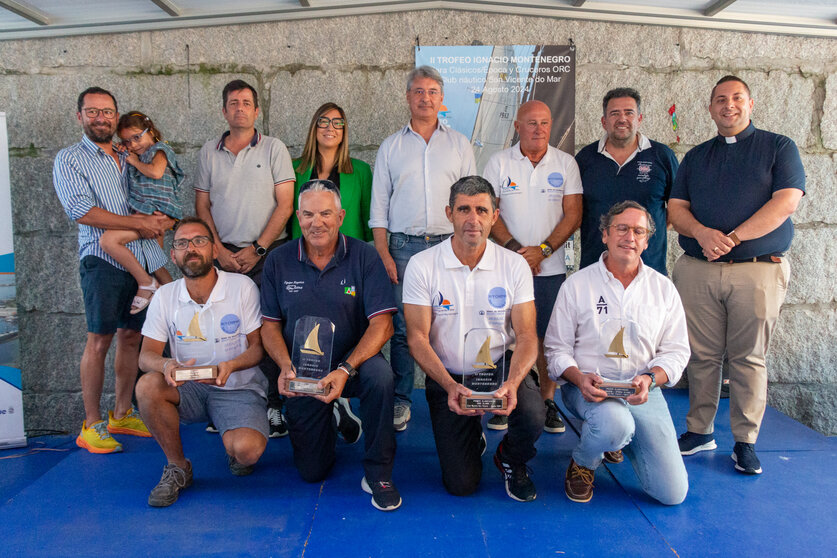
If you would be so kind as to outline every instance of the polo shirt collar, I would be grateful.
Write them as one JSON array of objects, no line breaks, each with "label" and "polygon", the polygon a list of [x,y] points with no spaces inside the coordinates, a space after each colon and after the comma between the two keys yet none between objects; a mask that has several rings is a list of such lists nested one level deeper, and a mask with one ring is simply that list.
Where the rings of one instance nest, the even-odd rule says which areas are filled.
[{"label": "polo shirt collar", "polygon": [[[336,251],[332,258],[335,263],[338,263],[344,259],[347,253],[347,241],[346,236],[342,233],[338,233],[338,242]],[[310,262],[304,247],[304,239],[301,235],[298,240],[298,260],[301,262]]]},{"label": "polo shirt collar", "polygon": [[[530,161],[527,156],[522,153],[521,145],[519,141],[513,148],[512,153],[513,158],[519,161],[524,161],[522,160]],[[548,161],[553,155],[553,151],[552,146],[548,145],[546,152],[539,162],[535,165],[539,165],[545,161]]]},{"label": "polo shirt collar", "polygon": [[736,143],[750,137],[755,131],[755,128],[751,120],[747,127],[743,131],[736,135],[732,136],[723,136],[719,134],[717,136],[717,141],[721,143],[728,144]]},{"label": "polo shirt collar", "polygon": [[[215,284],[206,302],[203,306],[206,306],[213,302],[216,302],[224,299],[224,294],[226,291],[226,273],[216,267],[217,279]],[[180,281],[178,296],[178,301],[182,304],[187,304],[190,302],[194,302],[197,304],[191,297],[186,286],[186,281],[184,279]]]},{"label": "polo shirt collar", "polygon": [[[216,149],[220,151],[224,148],[225,139],[229,136],[231,132],[227,129],[222,135],[217,145],[216,144]],[[257,129],[254,129],[254,134],[250,142],[250,147],[255,147],[261,140],[262,136]]]},{"label": "polo shirt collar", "polygon": [[[638,132],[639,139],[637,148],[635,153],[640,152],[651,147],[650,141],[645,135],[640,132]],[[608,137],[606,132],[604,132],[598,143],[598,152],[602,154],[606,154],[605,148],[607,137]]]},{"label": "polo shirt collar", "polygon": [[[446,269],[452,269],[466,267],[458,258],[453,251],[452,246],[452,235],[441,244],[442,258],[444,265]],[[488,270],[493,270],[496,264],[497,256],[496,252],[498,248],[494,241],[487,240],[485,250],[482,257],[475,267],[475,269]]]},{"label": "polo shirt collar", "polygon": [[[435,131],[446,132],[451,128],[442,123],[440,119],[437,119],[437,126]],[[414,131],[411,125],[411,121],[408,122],[401,132],[403,136],[404,135],[411,133],[419,134]]]},{"label": "polo shirt collar", "polygon": [[[616,278],[607,268],[604,262],[605,257],[608,252],[606,249],[600,256],[597,266],[602,279],[606,283]],[[639,270],[637,275],[631,283],[632,286],[638,281],[644,278],[652,269],[648,268],[640,258],[639,265]]]}]

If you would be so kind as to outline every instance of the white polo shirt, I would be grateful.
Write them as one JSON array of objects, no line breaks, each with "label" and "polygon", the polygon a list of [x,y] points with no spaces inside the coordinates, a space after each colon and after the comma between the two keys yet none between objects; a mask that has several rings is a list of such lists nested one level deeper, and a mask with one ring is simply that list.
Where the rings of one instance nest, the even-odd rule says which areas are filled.
[{"label": "white polo shirt", "polygon": [[[548,146],[547,152],[536,166],[520,151],[520,142],[513,146],[494,154],[489,160],[482,175],[491,183],[500,202],[500,215],[513,237],[524,246],[538,246],[549,236],[564,216],[562,203],[565,195],[582,194],[583,190],[577,163],[573,157],[552,146]],[[539,276],[548,276],[566,273],[564,249],[563,245],[541,263]]]},{"label": "white polo shirt", "polygon": [[[671,280],[640,262],[639,273],[626,289],[607,269],[603,261],[608,252],[604,252],[597,263],[582,269],[568,277],[559,292],[545,337],[545,350],[550,378],[561,383],[567,383],[560,376],[568,367],[575,366],[585,373],[598,372],[605,380],[628,381],[656,366],[662,367],[669,379],[667,385],[672,386],[678,382],[689,359],[690,353],[685,315],[679,295]],[[621,353],[627,358],[613,358]]]},{"label": "white polo shirt", "polygon": [[476,174],[476,164],[469,140],[462,134],[440,123],[428,142],[410,127],[409,123],[399,131],[385,139],[378,150],[374,168],[369,223],[370,228],[385,228],[391,232],[397,232],[415,236],[448,234],[453,232],[452,226],[445,216],[445,208],[448,204],[451,186],[462,177]]},{"label": "white polo shirt", "polygon": [[[210,193],[211,214],[219,236],[223,242],[240,247],[247,247],[260,236],[277,206],[275,194],[275,185],[295,179],[291,158],[285,145],[279,139],[262,135],[256,130],[252,141],[235,155],[225,147],[224,141],[229,132],[225,133],[220,140],[211,140],[204,144],[198,155],[197,172],[194,189]],[[285,238],[288,232],[283,230],[279,238]]]},{"label": "white polo shirt", "polygon": [[[142,335],[161,342],[169,342],[172,349],[173,356],[177,356],[176,343],[180,343],[191,354],[203,353],[207,350],[214,355],[209,362],[199,362],[199,364],[215,364],[235,358],[248,348],[246,335],[261,327],[260,299],[258,289],[253,281],[245,275],[225,272],[216,268],[218,279],[206,303],[202,306],[191,299],[183,278],[160,287],[151,300],[142,331]],[[231,373],[224,387],[218,389],[249,389],[266,396],[267,381],[259,366]],[[197,328],[192,322],[197,314]],[[205,341],[212,344],[204,347]]]},{"label": "white polo shirt", "polygon": [[[403,285],[403,303],[432,307],[432,319],[429,339],[432,347],[446,368],[453,373],[462,373],[465,334],[474,328],[490,328],[500,330],[505,336],[506,349],[510,349],[516,338],[511,326],[511,309],[515,305],[534,300],[533,281],[529,266],[521,255],[505,249],[488,241],[483,256],[473,270],[461,263],[454,253],[449,239],[412,257],[406,269]],[[495,362],[499,359],[503,351],[500,339],[492,337],[491,356]]]}]

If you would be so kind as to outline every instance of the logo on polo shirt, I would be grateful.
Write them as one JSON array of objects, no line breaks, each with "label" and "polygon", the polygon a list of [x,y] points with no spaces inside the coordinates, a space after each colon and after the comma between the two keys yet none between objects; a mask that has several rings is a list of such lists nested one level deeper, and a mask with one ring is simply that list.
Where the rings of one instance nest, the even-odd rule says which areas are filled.
[{"label": "logo on polo shirt", "polygon": [[642,183],[650,181],[650,175],[652,168],[652,162],[644,161],[638,161],[637,165],[638,173],[637,177],[637,181]]},{"label": "logo on polo shirt", "polygon": [[603,296],[600,296],[598,300],[596,306],[598,315],[599,314],[606,314],[608,313],[608,309],[607,304]]},{"label": "logo on polo shirt", "polygon": [[296,293],[302,290],[304,285],[304,281],[283,281],[284,287],[288,293]]},{"label": "logo on polo shirt", "polygon": [[433,311],[437,313],[444,312],[451,312],[455,311],[453,303],[444,297],[444,295],[439,291],[436,296],[432,299]]},{"label": "logo on polo shirt", "polygon": [[220,324],[221,328],[224,332],[228,334],[232,334],[236,332],[240,325],[241,321],[239,317],[234,314],[227,314],[221,319]]},{"label": "logo on polo shirt", "polygon": [[353,297],[356,296],[356,287],[353,285],[354,286],[344,287],[344,294],[349,295]]},{"label": "logo on polo shirt", "polygon": [[551,187],[556,189],[562,187],[564,183],[564,178],[562,174],[558,172],[553,172],[547,177],[547,181],[550,186]]},{"label": "logo on polo shirt", "polygon": [[501,195],[507,195],[505,194],[515,193],[519,192],[519,185],[512,181],[511,177],[506,177],[504,181],[501,184]]},{"label": "logo on polo shirt", "polygon": [[506,304],[507,297],[506,290],[502,287],[498,286],[491,289],[488,294],[488,301],[491,306],[495,308],[504,308]]}]

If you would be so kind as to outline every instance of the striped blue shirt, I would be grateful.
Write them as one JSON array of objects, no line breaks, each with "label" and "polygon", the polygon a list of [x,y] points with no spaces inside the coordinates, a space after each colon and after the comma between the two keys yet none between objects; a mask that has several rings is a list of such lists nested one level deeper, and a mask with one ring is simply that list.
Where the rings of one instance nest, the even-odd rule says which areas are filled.
[{"label": "striped blue shirt", "polygon": [[[60,202],[69,218],[76,221],[84,216],[95,206],[114,214],[128,217],[131,213],[128,203],[128,191],[126,154],[119,153],[121,170],[113,159],[85,135],[80,142],[59,151],[55,159],[53,169],[53,183]],[[105,229],[79,224],[79,259],[92,255],[100,258],[121,270],[125,270],[101,248],[99,241]],[[163,266],[168,260],[155,239],[140,239],[126,245],[146,269],[152,272]]]}]

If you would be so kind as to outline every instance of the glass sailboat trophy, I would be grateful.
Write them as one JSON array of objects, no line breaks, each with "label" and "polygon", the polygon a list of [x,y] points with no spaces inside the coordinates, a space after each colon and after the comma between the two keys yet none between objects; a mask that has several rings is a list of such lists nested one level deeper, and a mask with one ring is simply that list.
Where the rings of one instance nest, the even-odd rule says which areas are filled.
[{"label": "glass sailboat trophy", "polygon": [[333,323],[326,318],[311,316],[304,316],[298,319],[295,326],[291,359],[297,377],[287,380],[286,389],[292,392],[310,395],[327,395],[323,389],[317,386],[319,381],[331,372],[331,361],[335,327]]},{"label": "glass sailboat trophy", "polygon": [[608,397],[619,398],[626,398],[638,392],[638,388],[631,383],[637,371],[630,368],[630,362],[631,355],[634,351],[634,340],[638,338],[637,323],[628,320],[610,319],[600,323],[600,341],[601,353],[599,359],[598,373],[605,380],[598,387],[607,393]]},{"label": "glass sailboat trophy", "polygon": [[506,381],[507,369],[505,361],[506,345],[506,339],[502,331],[491,328],[474,328],[465,335],[463,367],[461,373],[463,386],[472,391],[472,396],[460,396],[460,406],[464,409],[478,409],[482,410],[505,409],[507,405],[507,398],[497,398],[492,395]]},{"label": "glass sailboat trophy", "polygon": [[[206,308],[201,311],[196,311],[194,307],[190,305],[178,310],[175,316],[175,334],[172,348],[175,358],[179,364],[173,371],[173,377],[175,381],[188,381],[213,379],[217,377],[215,333],[215,319],[211,308]],[[182,365],[192,359],[196,359],[192,365]]]}]

